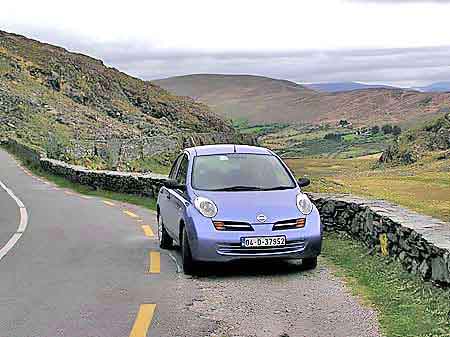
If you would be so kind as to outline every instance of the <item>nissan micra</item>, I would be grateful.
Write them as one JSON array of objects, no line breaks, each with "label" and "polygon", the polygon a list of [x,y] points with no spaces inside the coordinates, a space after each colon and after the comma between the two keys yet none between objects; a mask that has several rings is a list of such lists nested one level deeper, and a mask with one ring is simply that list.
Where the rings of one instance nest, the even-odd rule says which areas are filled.
[{"label": "nissan micra", "polygon": [[188,148],[175,160],[168,178],[159,192],[157,203],[158,235],[161,248],[170,248],[174,243],[181,246],[182,263],[185,273],[189,274],[195,272],[198,262],[225,262],[238,259],[276,258],[302,259],[302,265],[308,269],[315,268],[322,243],[322,228],[318,210],[300,189],[310,183],[306,177],[297,181],[284,162],[270,150],[259,147],[239,145],[211,145]]}]

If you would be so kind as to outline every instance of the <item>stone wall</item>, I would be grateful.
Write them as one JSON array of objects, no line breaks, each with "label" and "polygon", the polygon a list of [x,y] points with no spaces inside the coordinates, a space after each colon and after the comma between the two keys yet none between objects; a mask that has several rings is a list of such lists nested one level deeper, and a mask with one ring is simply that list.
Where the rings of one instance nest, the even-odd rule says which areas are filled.
[{"label": "stone wall", "polygon": [[1,145],[7,147],[9,151],[17,155],[27,162],[27,164],[31,164],[35,166],[40,165],[40,161],[41,157],[45,155],[41,149],[23,143],[16,139],[9,138],[2,140]]},{"label": "stone wall", "polygon": [[257,141],[255,137],[250,135],[243,135],[235,133],[183,133],[173,135],[149,137],[134,139],[113,139],[107,140],[85,139],[73,140],[70,146],[65,149],[69,158],[80,159],[96,155],[107,161],[114,157],[115,164],[129,161],[138,160],[155,157],[162,154],[173,153],[178,152],[187,147],[211,144],[222,144],[226,143],[256,145]]},{"label": "stone wall", "polygon": [[137,194],[152,197],[156,197],[159,190],[166,178],[164,175],[152,174],[140,174],[111,171],[89,170],[83,167],[69,164],[56,160],[46,158],[42,158],[40,162],[42,168],[46,171],[55,175],[61,176],[75,183],[92,187],[94,189],[101,188],[99,189],[131,194]]},{"label": "stone wall", "polygon": [[412,273],[420,275],[423,279],[450,285],[450,224],[441,221],[415,212],[404,209],[396,205],[380,200],[371,200],[344,195],[331,195],[310,193],[311,198],[319,210],[325,231],[345,231],[356,239],[379,251],[384,248],[386,254],[400,261],[406,270]]}]

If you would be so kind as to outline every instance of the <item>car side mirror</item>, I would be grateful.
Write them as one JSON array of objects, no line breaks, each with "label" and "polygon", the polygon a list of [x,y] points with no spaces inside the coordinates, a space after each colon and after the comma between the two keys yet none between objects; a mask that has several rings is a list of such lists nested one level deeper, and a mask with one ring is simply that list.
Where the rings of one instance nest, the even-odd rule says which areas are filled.
[{"label": "car side mirror", "polygon": [[163,184],[166,188],[173,189],[178,189],[184,191],[186,190],[186,186],[185,184],[181,184],[177,181],[173,179],[166,179]]},{"label": "car side mirror", "polygon": [[304,187],[309,186],[311,182],[309,181],[311,180],[305,177],[303,177],[298,180],[299,187]]}]

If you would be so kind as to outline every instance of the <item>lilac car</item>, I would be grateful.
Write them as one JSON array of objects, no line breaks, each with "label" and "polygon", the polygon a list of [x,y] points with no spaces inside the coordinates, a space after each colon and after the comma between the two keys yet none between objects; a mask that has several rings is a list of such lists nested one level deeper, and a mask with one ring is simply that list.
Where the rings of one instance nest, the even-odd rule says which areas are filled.
[{"label": "lilac car", "polygon": [[240,145],[212,145],[188,148],[176,159],[169,174],[169,178],[159,192],[157,203],[159,243],[161,248],[169,248],[175,243],[181,247],[184,272],[189,274],[195,272],[198,262],[225,262],[238,259],[277,258],[302,259],[302,265],[309,269],[316,267],[322,244],[322,228],[318,211],[300,188],[309,185],[309,179],[303,178],[297,182],[289,169],[277,155],[265,148]]}]

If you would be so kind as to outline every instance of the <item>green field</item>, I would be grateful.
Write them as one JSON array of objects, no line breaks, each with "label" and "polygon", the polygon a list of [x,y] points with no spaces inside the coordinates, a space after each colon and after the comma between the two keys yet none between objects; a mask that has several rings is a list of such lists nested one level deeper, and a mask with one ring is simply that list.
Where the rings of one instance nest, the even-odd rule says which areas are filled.
[{"label": "green field", "polygon": [[350,193],[375,198],[384,199],[422,213],[450,222],[450,159],[442,160],[436,160],[438,153],[427,157],[412,165],[382,168],[376,166],[378,154],[354,159],[327,159],[323,158],[313,159],[309,158],[287,159],[287,163],[297,176],[307,176],[311,178],[312,183],[308,190],[319,192],[342,193]]},{"label": "green field", "polygon": [[[290,125],[280,129],[267,132],[261,133],[259,139],[261,145],[272,149],[282,156],[287,157],[329,158],[354,158],[381,152],[385,149],[390,142],[394,139],[394,135],[386,135],[381,132],[375,133],[358,133],[358,130],[331,127],[328,125]],[[336,139],[332,139],[326,138],[330,135],[337,135]]]}]

